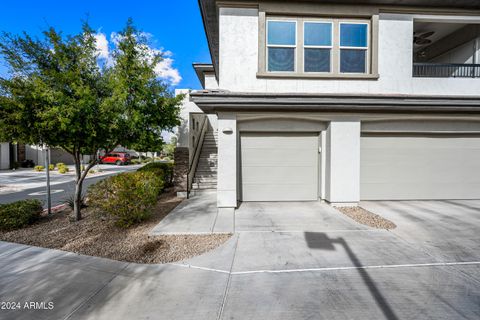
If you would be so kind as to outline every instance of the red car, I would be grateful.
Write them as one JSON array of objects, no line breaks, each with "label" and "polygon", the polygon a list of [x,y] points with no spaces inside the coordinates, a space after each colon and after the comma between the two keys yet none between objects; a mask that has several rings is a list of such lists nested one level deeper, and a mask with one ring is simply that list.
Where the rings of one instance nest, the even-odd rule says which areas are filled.
[{"label": "red car", "polygon": [[130,160],[131,159],[130,154],[123,152],[113,152],[100,157],[100,163],[103,164],[109,164],[124,165],[129,164]]}]

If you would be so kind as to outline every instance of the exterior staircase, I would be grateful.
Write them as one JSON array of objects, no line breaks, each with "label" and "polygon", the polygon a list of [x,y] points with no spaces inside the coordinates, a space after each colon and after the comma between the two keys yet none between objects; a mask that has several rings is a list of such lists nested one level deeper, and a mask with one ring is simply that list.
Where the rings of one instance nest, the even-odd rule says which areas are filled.
[{"label": "exterior staircase", "polygon": [[192,185],[192,190],[209,190],[217,188],[217,162],[218,140],[217,132],[210,128],[209,128],[205,135],[196,170]]}]

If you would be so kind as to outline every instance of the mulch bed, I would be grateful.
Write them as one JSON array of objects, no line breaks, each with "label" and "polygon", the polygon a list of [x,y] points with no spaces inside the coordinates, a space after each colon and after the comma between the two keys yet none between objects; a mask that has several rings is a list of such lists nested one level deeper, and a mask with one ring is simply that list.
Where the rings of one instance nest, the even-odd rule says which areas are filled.
[{"label": "mulch bed", "polygon": [[380,229],[386,229],[388,230],[396,228],[396,225],[391,221],[380,216],[365,209],[361,207],[355,206],[357,207],[334,207],[338,210],[347,216],[359,223],[365,225],[375,228]]},{"label": "mulch bed", "polygon": [[150,230],[156,225],[183,200],[176,197],[172,190],[161,195],[151,218],[137,225],[124,229],[115,226],[111,220],[101,220],[87,209],[82,210],[83,217],[82,221],[72,221],[70,209],[66,209],[48,216],[44,216],[40,221],[29,227],[8,232],[0,230],[0,240],[42,247],[74,252],[80,254],[108,258],[116,260],[139,263],[166,263],[186,259],[204,253],[217,247],[230,238],[231,234],[193,235],[177,235],[155,236],[149,235]]}]

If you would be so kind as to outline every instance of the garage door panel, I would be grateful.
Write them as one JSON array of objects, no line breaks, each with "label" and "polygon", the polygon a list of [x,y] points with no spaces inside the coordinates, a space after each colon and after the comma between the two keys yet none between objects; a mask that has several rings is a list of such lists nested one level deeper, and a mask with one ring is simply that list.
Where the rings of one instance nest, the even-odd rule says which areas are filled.
[{"label": "garage door panel", "polygon": [[242,133],[240,142],[241,148],[241,167],[242,201],[291,201],[316,200],[318,196],[318,134],[312,133]]},{"label": "garage door panel", "polygon": [[440,136],[418,137],[399,136],[393,137],[379,136],[361,137],[361,200],[372,200],[435,199],[480,199],[480,137],[450,136],[438,135]]},{"label": "garage door panel", "polygon": [[277,149],[267,148],[263,149],[251,148],[244,148],[242,155],[242,165],[249,166],[262,166],[266,167],[279,165],[280,166],[312,166],[311,160],[312,150],[300,149],[289,149],[287,153],[284,149],[275,148]]},{"label": "garage door panel", "polygon": [[276,167],[243,167],[243,183],[261,183],[266,184],[270,183],[281,184],[293,183],[300,184],[302,183],[313,184],[317,181],[316,177],[312,173],[312,167],[299,167],[280,166]]},{"label": "garage door panel", "polygon": [[308,133],[297,133],[293,134],[285,133],[264,133],[262,136],[262,133],[242,133],[242,137],[241,140],[243,145],[248,146],[248,148],[258,148],[260,149],[271,148],[275,146],[280,146],[284,149],[299,149],[299,141],[311,139],[313,138],[312,134]]}]

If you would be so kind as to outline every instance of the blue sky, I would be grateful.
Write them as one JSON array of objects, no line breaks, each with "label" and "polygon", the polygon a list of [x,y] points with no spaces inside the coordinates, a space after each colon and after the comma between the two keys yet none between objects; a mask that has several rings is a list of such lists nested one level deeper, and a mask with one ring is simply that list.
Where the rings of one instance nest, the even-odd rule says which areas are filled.
[{"label": "blue sky", "polygon": [[[7,1],[3,3],[0,12],[0,31],[5,31],[17,34],[25,31],[31,35],[40,35],[42,30],[52,26],[66,34],[79,33],[82,19],[87,19],[93,29],[105,35],[108,41],[112,32],[118,32],[123,28],[127,19],[132,17],[136,26],[143,31],[152,34],[152,47],[166,51],[170,51],[172,61],[164,66],[167,73],[174,74],[173,78],[168,78],[174,83],[176,69],[182,79],[174,88],[186,88],[197,89],[201,87],[192,67],[192,62],[211,62],[210,57],[197,0],[143,0],[131,1],[119,0],[115,1],[73,0],[54,1],[50,0],[38,1],[31,0],[29,1]],[[2,65],[0,69],[0,74],[5,75],[5,69]]]}]

